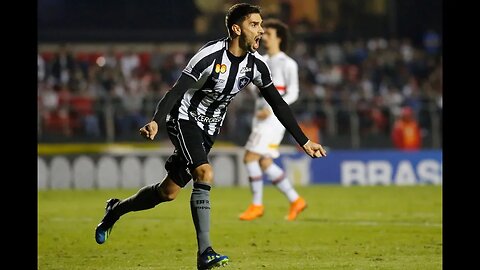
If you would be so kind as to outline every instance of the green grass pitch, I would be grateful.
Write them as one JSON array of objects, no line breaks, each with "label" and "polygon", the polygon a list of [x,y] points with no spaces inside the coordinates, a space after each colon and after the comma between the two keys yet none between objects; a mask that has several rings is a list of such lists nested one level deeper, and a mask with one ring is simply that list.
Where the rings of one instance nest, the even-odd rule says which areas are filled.
[{"label": "green grass pitch", "polygon": [[[272,186],[266,186],[264,192],[265,215],[260,219],[248,222],[239,220],[238,215],[247,207],[251,197],[248,187],[213,187],[211,194],[211,239],[215,251],[230,256],[230,264],[224,269],[289,269],[410,269],[442,269],[442,186],[357,186],[349,187],[322,185],[305,187],[297,187],[297,191],[306,198],[309,207],[293,222],[284,221],[289,206],[285,197]],[[112,197],[124,198],[136,192],[136,189],[100,190],[62,190],[38,192],[38,269],[78,270],[99,269],[105,270],[122,269],[134,270],[141,269],[163,269],[167,270],[196,269],[196,239],[189,206],[190,187],[186,187],[174,201],[161,204],[152,209],[127,214],[117,222],[108,241],[101,246],[94,241],[94,229],[104,215],[105,200]]]}]

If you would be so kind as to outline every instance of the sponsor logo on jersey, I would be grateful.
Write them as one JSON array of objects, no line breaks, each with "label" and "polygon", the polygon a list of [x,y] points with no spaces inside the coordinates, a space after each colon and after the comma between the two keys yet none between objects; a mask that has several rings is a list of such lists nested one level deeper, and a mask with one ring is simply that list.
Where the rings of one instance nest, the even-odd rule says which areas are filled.
[{"label": "sponsor logo on jersey", "polygon": [[212,77],[211,78],[212,80],[217,83],[221,84],[225,82],[225,80],[224,79],[220,79]]},{"label": "sponsor logo on jersey", "polygon": [[222,121],[222,117],[211,117],[204,115],[198,115],[197,112],[193,111],[190,111],[189,113],[191,117],[193,117],[196,121],[204,123],[218,123]]},{"label": "sponsor logo on jersey", "polygon": [[252,70],[250,67],[242,67],[240,71],[240,73],[244,73],[249,72]]},{"label": "sponsor logo on jersey", "polygon": [[216,64],[215,67],[215,72],[218,73],[222,73],[222,74],[226,72],[227,68],[228,67],[224,64]]},{"label": "sponsor logo on jersey", "polygon": [[250,78],[249,78],[245,76],[238,78],[238,85],[237,85],[239,90],[245,87],[250,82]]}]

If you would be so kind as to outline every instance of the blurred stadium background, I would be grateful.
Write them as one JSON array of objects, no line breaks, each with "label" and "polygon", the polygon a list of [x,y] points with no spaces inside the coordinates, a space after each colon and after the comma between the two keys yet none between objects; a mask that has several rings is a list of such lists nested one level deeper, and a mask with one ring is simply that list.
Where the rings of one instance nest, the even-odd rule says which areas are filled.
[{"label": "blurred stadium background", "polygon": [[[191,55],[207,41],[225,36],[224,15],[227,8],[238,1],[212,0],[170,1],[92,1],[38,0],[38,120],[39,188],[99,187],[140,185],[150,181],[150,176],[163,161],[149,154],[156,151],[166,157],[171,151],[165,131],[161,130],[156,143],[146,142],[138,135],[138,129],[151,117],[157,101],[173,84]],[[441,181],[442,113],[442,2],[433,0],[367,0],[363,1],[341,0],[267,0],[249,2],[262,5],[264,17],[279,17],[290,26],[294,39],[289,53],[299,64],[301,89],[300,98],[292,107],[306,133],[329,148],[331,153],[343,153],[333,165],[340,169],[328,179],[311,179],[310,175],[297,176],[297,183],[321,181],[341,183],[341,160],[357,153],[388,153],[395,156],[386,160],[394,177],[403,160],[412,161],[406,173],[413,170],[416,182],[422,181],[420,165],[424,159],[437,162],[426,166],[426,174],[436,174],[426,180],[437,183]],[[225,148],[230,155],[213,156],[219,164],[233,169],[218,182],[228,185],[245,183],[238,157],[249,133],[253,109],[253,97],[248,93],[239,94],[229,109],[226,122],[216,145],[218,150]],[[395,148],[391,138],[392,126],[405,105],[411,107],[421,129],[421,149],[404,156]],[[293,140],[287,133],[283,141],[286,157],[298,151]],[[118,180],[123,172],[144,172],[141,180]],[[314,173],[317,165],[297,164],[298,169],[303,166]],[[371,170],[368,157],[359,170]],[[134,152],[141,158],[118,159]]]}]

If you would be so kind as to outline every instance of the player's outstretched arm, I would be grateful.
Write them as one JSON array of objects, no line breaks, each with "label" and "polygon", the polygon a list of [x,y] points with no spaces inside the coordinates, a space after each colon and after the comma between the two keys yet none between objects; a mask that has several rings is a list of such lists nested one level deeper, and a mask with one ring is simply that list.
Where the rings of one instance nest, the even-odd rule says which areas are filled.
[{"label": "player's outstretched arm", "polygon": [[184,94],[196,81],[192,78],[182,73],[177,81],[174,85],[164,96],[158,103],[153,117],[151,121],[142,127],[139,131],[141,136],[147,139],[153,140],[155,136],[158,132],[158,125],[165,120],[167,114],[168,114],[175,104]]},{"label": "player's outstretched arm", "polygon": [[327,153],[326,152],[324,148],[319,144],[308,140],[306,144],[302,146],[304,150],[310,157],[314,158],[325,157]]},{"label": "player's outstretched arm", "polygon": [[185,92],[193,86],[196,81],[191,77],[183,73],[182,72],[180,76],[174,85],[164,96],[158,103],[152,120],[160,124],[164,121],[166,116],[170,111],[178,100],[183,96]]},{"label": "player's outstretched arm", "polygon": [[310,141],[306,136],[299,126],[289,106],[282,98],[272,83],[269,87],[259,89],[263,96],[272,108],[275,115],[282,124],[292,135],[300,146],[302,146],[304,150],[309,156],[313,158],[322,157],[326,156],[326,152],[320,144]]}]

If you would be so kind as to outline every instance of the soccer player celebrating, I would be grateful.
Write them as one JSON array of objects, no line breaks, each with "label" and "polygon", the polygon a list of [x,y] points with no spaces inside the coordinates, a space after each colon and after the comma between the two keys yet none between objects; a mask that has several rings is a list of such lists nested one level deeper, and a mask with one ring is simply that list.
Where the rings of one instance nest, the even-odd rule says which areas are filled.
[{"label": "soccer player celebrating", "polygon": [[322,146],[308,139],[298,125],[287,103],[283,100],[272,82],[269,69],[257,50],[264,31],[261,25],[262,19],[259,6],[241,3],[232,6],[227,12],[225,21],[229,37],[207,43],[192,57],[171,90],[167,92],[158,104],[152,120],[140,129],[140,134],[147,139],[153,140],[158,132],[158,125],[165,120],[167,131],[175,149],[164,165],[168,175],[161,182],[143,187],[138,192],[123,200],[115,198],[107,200],[105,215],[94,231],[96,242],[101,245],[107,240],[115,223],[126,213],[150,209],[161,203],[174,200],[181,189],[190,181],[194,181],[190,199],[191,213],[196,232],[197,246],[197,269],[209,269],[227,264],[229,258],[214,251],[210,239],[210,193],[214,176],[212,167],[207,158],[225,118],[226,110],[232,99],[251,82],[257,86],[277,117],[308,155],[313,158],[324,157],[326,153]]},{"label": "soccer player celebrating", "polygon": [[[252,124],[252,130],[248,140],[245,146],[246,151],[244,157],[244,161],[249,179],[249,183],[252,194],[252,201],[248,208],[238,217],[242,220],[253,220],[262,216],[264,212],[263,200],[263,173],[286,197],[290,203],[290,209],[286,219],[290,221],[295,220],[298,214],[305,209],[307,205],[304,199],[300,197],[281,168],[272,161],[279,156],[279,146],[285,134],[285,128],[282,124],[272,112],[272,108],[265,100],[262,95],[258,95],[255,105],[255,112]],[[267,54],[263,56],[271,71],[272,80],[278,91],[287,104],[291,104],[297,100],[299,95],[298,66],[296,62],[284,52],[287,50],[289,33],[287,25],[275,19],[268,19],[263,22],[262,26],[265,32],[262,37],[262,43],[266,50]]]}]

